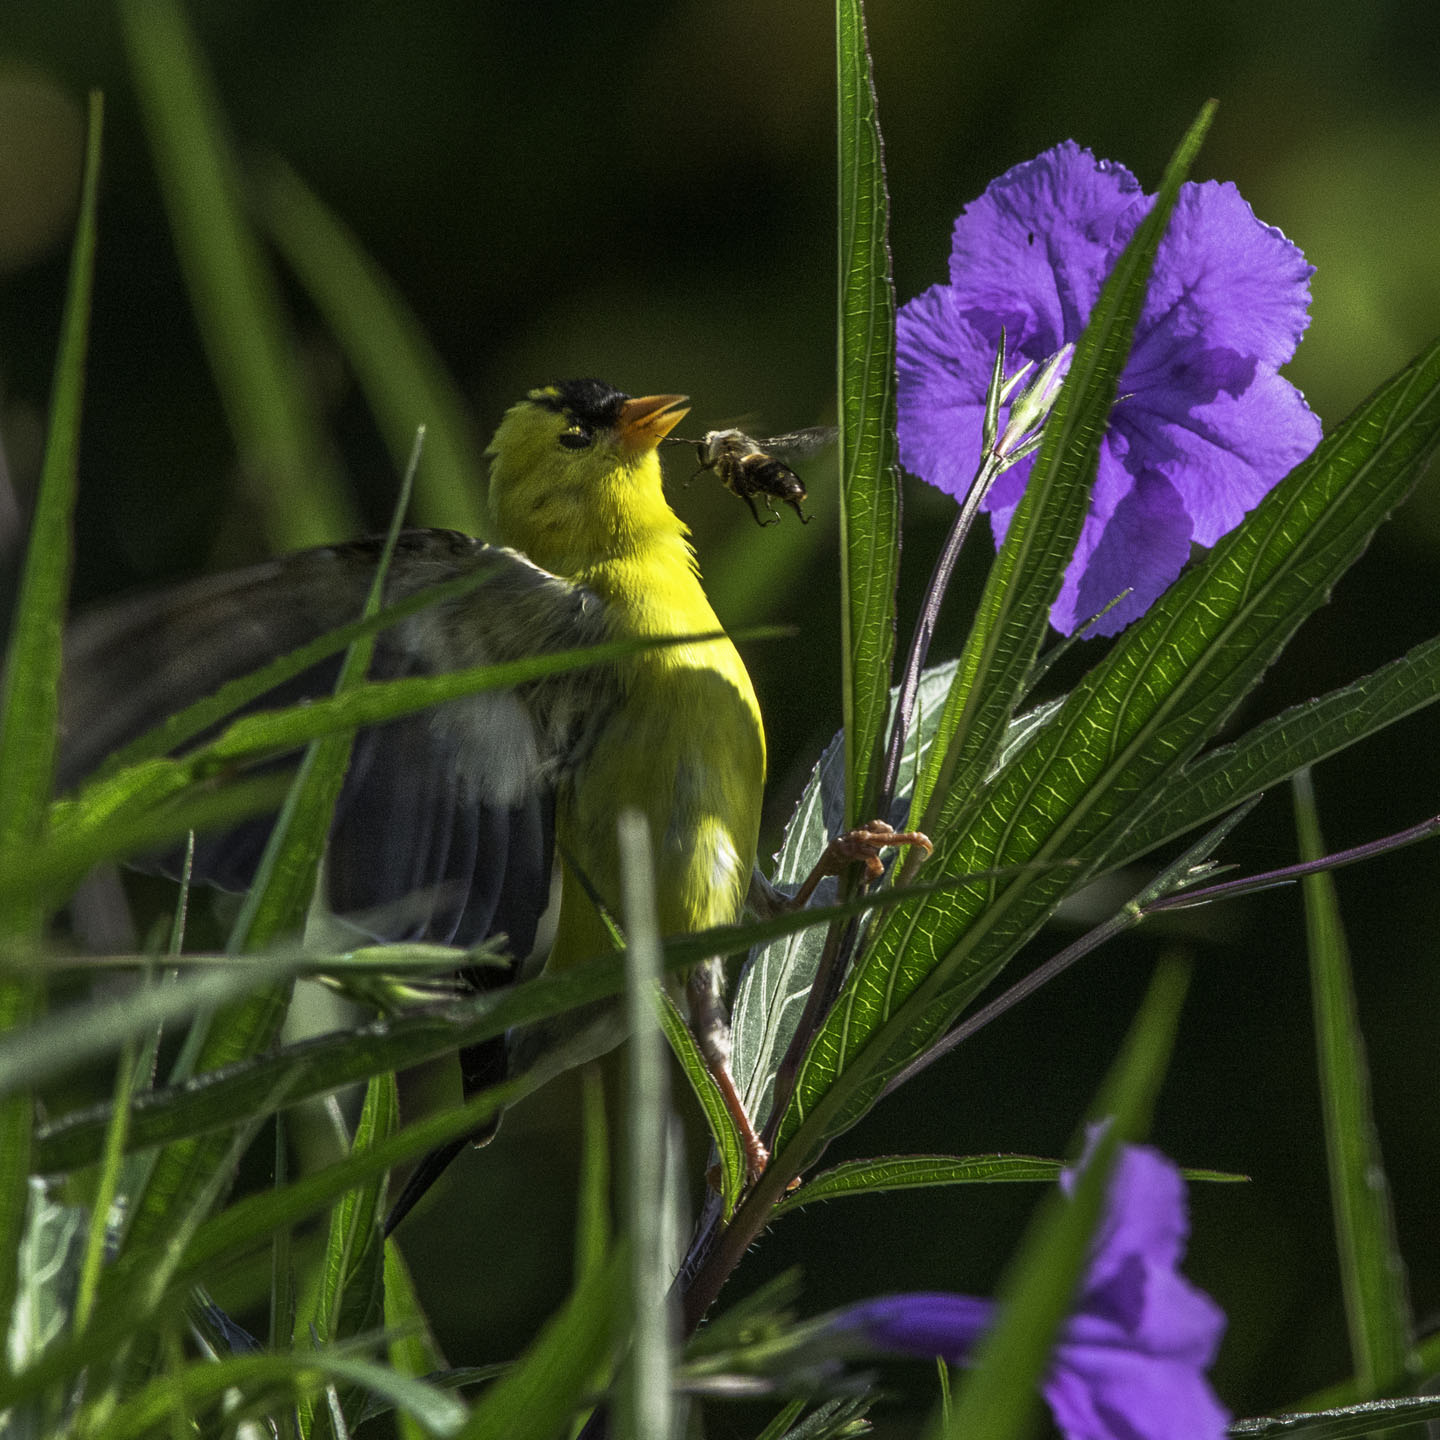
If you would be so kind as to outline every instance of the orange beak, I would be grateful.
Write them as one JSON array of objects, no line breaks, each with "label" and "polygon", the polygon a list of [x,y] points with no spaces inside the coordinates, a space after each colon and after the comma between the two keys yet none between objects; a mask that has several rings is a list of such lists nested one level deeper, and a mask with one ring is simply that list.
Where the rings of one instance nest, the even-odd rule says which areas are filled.
[{"label": "orange beak", "polygon": [[641,452],[654,448],[690,412],[685,402],[688,397],[681,395],[653,395],[628,399],[620,409],[617,427],[621,448],[630,452]]}]

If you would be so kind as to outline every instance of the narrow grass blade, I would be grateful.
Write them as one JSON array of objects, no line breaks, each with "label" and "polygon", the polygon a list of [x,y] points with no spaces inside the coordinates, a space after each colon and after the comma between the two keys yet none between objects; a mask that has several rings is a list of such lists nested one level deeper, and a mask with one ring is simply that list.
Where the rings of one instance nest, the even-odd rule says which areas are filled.
[{"label": "narrow grass blade", "polygon": [[[384,1245],[384,1302],[388,1360],[391,1371],[403,1377],[420,1378],[446,1369],[445,1359],[435,1340],[401,1251],[391,1240]],[[395,1417],[400,1440],[426,1440],[426,1433],[410,1414],[402,1411]]]},{"label": "narrow grass blade", "polygon": [[204,63],[177,0],[124,0],[120,7],[122,31],[182,265],[204,341],[244,466],[256,483],[271,544],[279,549],[327,543],[357,533],[359,527],[334,459],[307,398],[309,394],[276,286],[244,214],[243,183],[225,136],[220,107]]},{"label": "narrow grass blade", "polygon": [[486,468],[461,396],[402,297],[352,235],[299,178],[278,160],[262,166],[257,186],[265,223],[289,264],[295,270],[343,348],[378,419],[395,466],[404,465],[417,424],[426,426],[427,442],[416,480],[416,515],[419,522],[485,537],[489,523],[483,502]]},{"label": "narrow grass blade", "polygon": [[[98,91],[89,98],[87,143],[81,198],[52,390],[45,456],[0,688],[0,874],[7,873],[40,842],[45,833],[55,757],[62,626],[70,568],[70,542],[97,232],[96,217],[103,111]],[[34,1105],[29,1094],[15,1093],[0,1101],[0,1331],[10,1316],[18,1285],[15,1261],[24,1230]],[[0,897],[0,948],[24,950],[40,938],[45,911],[37,890],[21,889]],[[8,974],[0,978],[0,1035],[12,1035],[30,1021],[39,1006],[39,988],[33,976]]]},{"label": "narrow grass blade", "polygon": [[[1313,1010],[1331,1196],[1352,1360],[1361,1395],[1367,1399],[1393,1392],[1415,1378],[1411,1363],[1414,1327],[1371,1101],[1368,1069],[1353,987],[1349,950],[1332,875],[1318,872],[1303,879]],[[1293,783],[1297,829],[1302,860],[1317,860],[1325,853],[1313,788],[1304,771]]]},{"label": "narrow grass blade", "polygon": [[726,1217],[733,1212],[745,1178],[745,1162],[743,1146],[737,1126],[703,1057],[688,1024],[669,994],[662,989],[655,994],[660,1023],[671,1050],[687,1079],[704,1116],[718,1157],[720,1188]]},{"label": "narrow grass blade", "polygon": [[533,1345],[504,1378],[498,1381],[474,1407],[465,1426],[458,1432],[459,1440],[551,1440],[562,1433],[567,1420],[582,1408],[590,1378],[610,1356],[621,1339],[630,1259],[622,1245],[604,1268],[577,1287],[564,1307],[552,1318]]},{"label": "narrow grass blade", "polygon": [[[376,1330],[383,1318],[384,1276],[384,1240],[380,1228],[385,1212],[386,1176],[380,1175],[348,1191],[331,1212],[319,1286],[311,1303],[297,1308],[293,1339],[297,1352],[310,1348],[312,1334],[322,1346]],[[350,1153],[361,1155],[395,1132],[398,1125],[398,1101],[393,1071],[371,1078]],[[349,1385],[337,1388],[343,1412],[349,1424],[357,1423],[363,1398]],[[310,1434],[304,1401],[301,1407],[302,1432]],[[308,1419],[313,1424],[313,1409]]]},{"label": "narrow grass blade", "polygon": [[663,972],[649,824],[639,812],[627,811],[618,818],[618,837],[626,940],[626,984],[628,1027],[626,1129],[626,1231],[628,1239],[631,1333],[628,1353],[621,1374],[617,1404],[619,1433],[638,1440],[670,1440],[674,1432],[674,1406],[671,1393],[672,1327],[669,1300],[670,1258],[666,1251],[666,1161],[670,1114],[664,1038],[654,1008]]},{"label": "narrow grass blade", "polygon": [[445,1437],[456,1434],[465,1420],[465,1404],[446,1391],[397,1373],[361,1355],[325,1350],[312,1353],[248,1355],[189,1363],[158,1377],[112,1411],[94,1419],[108,1440],[133,1440],[163,1432],[167,1422],[178,1420],[186,1430],[212,1417],[218,1421],[238,1398],[265,1396],[267,1410],[323,1395],[326,1385],[341,1381],[346,1387],[383,1397],[401,1414],[422,1426],[421,1435]]},{"label": "narrow grass blade", "polygon": [[973,1363],[958,1389],[945,1434],[967,1440],[1011,1440],[1026,1433],[1039,1400],[1039,1388],[1057,1332],[1065,1318],[1085,1265],[1091,1237],[1100,1220],[1111,1171],[1121,1143],[1142,1138],[1168,1061],[1185,989],[1185,977],[1177,965],[1161,966],[1119,1057],[1104,1081],[1092,1111],[1092,1118],[1109,1120],[1096,1137],[1069,1197],[1054,1192],[1034,1220],[998,1289],[999,1313],[995,1325],[978,1344]]},{"label": "narrow grass blade", "polygon": [[579,1285],[605,1263],[613,1243],[610,1195],[611,1176],[609,1127],[605,1109],[603,1073],[598,1065],[590,1065],[581,1074],[581,1090],[583,1123],[576,1225],[575,1282]]},{"label": "narrow grass blade", "polygon": [[842,711],[846,753],[846,826],[867,821],[878,778],[895,638],[895,592],[898,563],[900,501],[895,450],[895,304],[888,238],[888,203],[881,138],[861,0],[837,0],[839,260],[838,390],[840,401]]},{"label": "narrow grass blade", "polygon": [[1064,1162],[1023,1155],[988,1154],[969,1156],[923,1155],[896,1155],[847,1162],[823,1172],[783,1199],[771,1213],[775,1216],[821,1201],[907,1189],[977,1183],[1055,1182]]}]

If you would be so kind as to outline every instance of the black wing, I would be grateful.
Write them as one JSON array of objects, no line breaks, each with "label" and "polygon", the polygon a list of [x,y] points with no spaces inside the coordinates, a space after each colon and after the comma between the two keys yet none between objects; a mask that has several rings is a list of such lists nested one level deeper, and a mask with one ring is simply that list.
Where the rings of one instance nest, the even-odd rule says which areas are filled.
[{"label": "black wing", "polygon": [[[366,926],[381,939],[422,938],[468,945],[503,931],[521,956],[529,949],[548,894],[553,784],[591,716],[606,703],[598,671],[583,692],[567,677],[514,691],[472,697],[359,733],[337,810],[327,862],[331,902],[337,913],[364,912]],[[105,607],[77,620],[67,634],[60,771],[62,789],[74,785],[116,748],[223,683],[360,616],[381,546],[379,540],[296,553],[264,564]],[[532,565],[518,554],[448,531],[416,531],[404,533],[390,567],[388,602],[483,567],[492,574],[467,596],[420,612],[378,636],[371,672],[377,679],[448,670],[594,643],[605,636],[603,608],[592,594]],[[265,817],[200,843],[196,878],[232,889],[248,885],[273,821]],[[262,697],[254,708],[268,708],[330,693],[340,663],[337,656]]]}]

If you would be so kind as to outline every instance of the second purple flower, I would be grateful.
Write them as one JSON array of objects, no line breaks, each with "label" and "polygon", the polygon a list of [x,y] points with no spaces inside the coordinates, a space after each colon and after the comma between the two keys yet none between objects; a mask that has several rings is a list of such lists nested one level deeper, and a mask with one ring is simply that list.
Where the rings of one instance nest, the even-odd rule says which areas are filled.
[{"label": "second purple flower", "polygon": [[[1129,588],[1131,593],[1102,619],[1097,632],[1111,635],[1144,612],[1180,572],[1194,543],[1212,545],[1319,443],[1321,425],[1298,390],[1276,372],[1292,355],[1307,322],[1311,266],[1278,229],[1260,223],[1233,185],[1210,182],[1184,185],[1159,252],[1101,451],[1089,513],[1050,617],[1056,629],[1068,634]],[[1153,202],[1127,170],[1068,141],[999,177],[955,221],[949,283],[932,287],[900,309],[897,325],[899,452],[907,470],[962,499],[979,464],[986,388],[1003,327],[1009,358],[1042,363],[1082,332],[1109,270]],[[984,502],[1000,543],[1034,462],[1025,459],[1001,476]]]}]

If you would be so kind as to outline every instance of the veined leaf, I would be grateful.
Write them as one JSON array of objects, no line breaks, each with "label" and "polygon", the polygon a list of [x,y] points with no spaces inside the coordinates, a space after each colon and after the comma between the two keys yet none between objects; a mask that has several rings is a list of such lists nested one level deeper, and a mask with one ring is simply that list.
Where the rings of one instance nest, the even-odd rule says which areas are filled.
[{"label": "veined leaf", "polygon": [[[374,1331],[383,1317],[385,1243],[380,1229],[385,1211],[386,1176],[380,1175],[348,1191],[331,1211],[320,1283],[312,1303],[296,1312],[293,1345],[299,1354],[312,1349],[312,1331],[322,1345]],[[393,1071],[371,1078],[350,1153],[363,1153],[395,1132],[398,1125],[398,1101]],[[364,1401],[363,1391],[352,1382],[338,1391],[347,1423],[356,1424]],[[318,1408],[301,1399],[302,1431],[313,1435]]]},{"label": "veined leaf", "polygon": [[926,1155],[896,1155],[847,1162],[819,1174],[781,1201],[771,1213],[776,1216],[819,1201],[905,1189],[976,1183],[1052,1182],[1057,1179],[1064,1162],[1023,1155],[988,1154],[968,1156]]},{"label": "veined leaf", "polygon": [[1440,1398],[1422,1396],[1411,1398],[1388,1399],[1323,1411],[1251,1418],[1232,1422],[1227,1432],[1231,1437],[1252,1437],[1256,1440],[1354,1440],[1404,1427],[1416,1426],[1440,1420]]},{"label": "veined leaf", "polygon": [[841,570],[842,706],[846,761],[846,827],[866,821],[877,778],[895,638],[895,593],[898,559],[900,501],[895,451],[895,306],[888,239],[888,204],[881,139],[861,0],[840,0],[837,5],[839,256],[838,394],[840,398]]},{"label": "veined leaf", "polygon": [[782,1135],[792,1137],[813,1110],[809,1144],[854,1122],[879,1093],[875,1081],[911,1059],[952,1022],[971,996],[1042,923],[1063,891],[1102,869],[1147,811],[1164,808],[1166,784],[1221,724],[1415,481],[1440,436],[1440,352],[1437,345],[1385,385],[1158,602],[1080,684],[1026,748],[984,791],[966,831],[941,843],[931,865],[948,874],[1025,861],[1075,859],[1077,868],[1030,872],[898,907],[888,917],[810,1052]]},{"label": "veined leaf", "polygon": [[[825,929],[813,925],[753,949],[740,978],[733,1007],[733,1071],[750,1115],[760,1124],[769,1116],[775,1075],[797,1027],[824,946]],[[844,737],[837,735],[821,756],[790,819],[773,878],[781,888],[797,887],[809,874],[833,836],[844,829]],[[926,762],[958,664],[952,661],[926,669],[917,688],[915,719],[906,736],[890,821],[899,825],[907,809],[914,778]],[[1057,702],[1049,702],[1012,719],[997,764],[1003,765],[1053,712]],[[825,879],[816,892],[819,903],[832,899],[837,889],[834,879]],[[891,690],[891,718],[899,691]]]},{"label": "veined leaf", "polygon": [[1440,639],[1432,639],[1352,684],[1291,707],[1236,740],[1196,757],[1166,787],[1159,803],[1136,826],[1119,836],[1107,864],[1123,864],[1186,830],[1216,816],[1315,763],[1362,740],[1440,698]]}]

